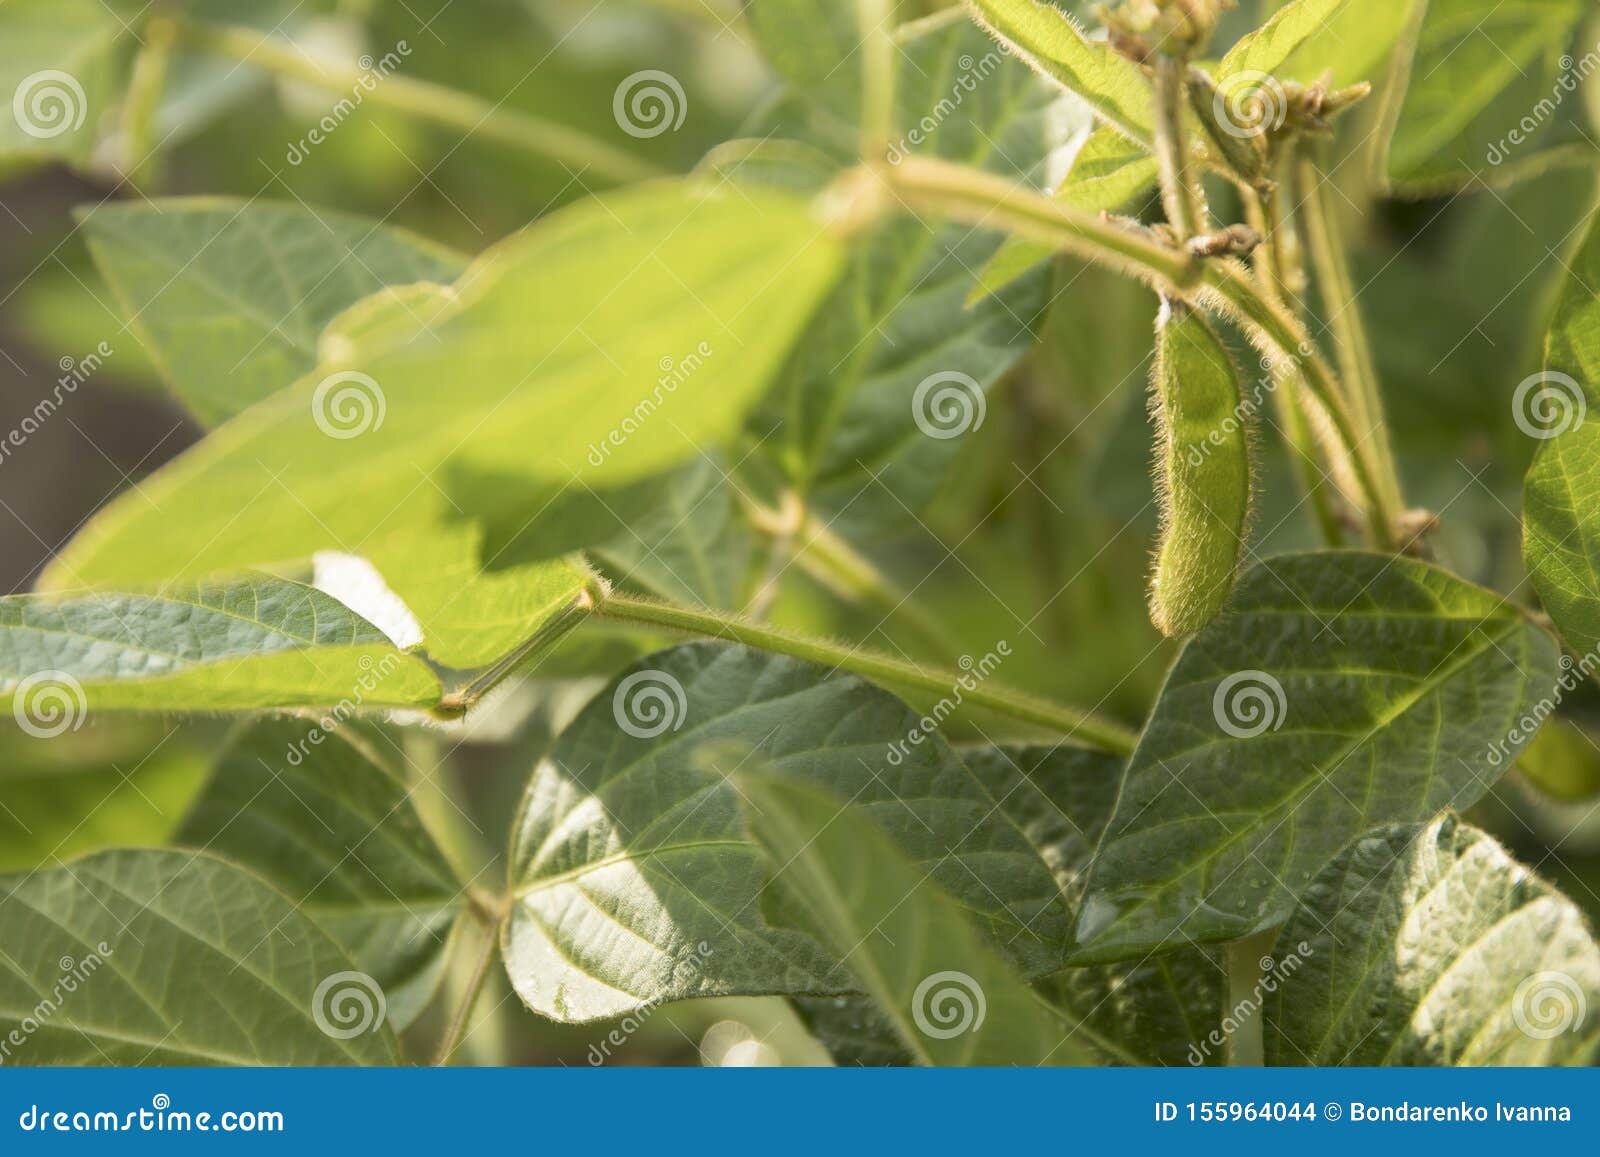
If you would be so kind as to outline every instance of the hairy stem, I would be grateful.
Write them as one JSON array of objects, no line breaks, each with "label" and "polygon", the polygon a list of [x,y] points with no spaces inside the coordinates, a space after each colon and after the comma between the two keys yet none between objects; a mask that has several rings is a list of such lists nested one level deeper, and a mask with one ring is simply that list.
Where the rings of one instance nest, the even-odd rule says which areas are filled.
[{"label": "hairy stem", "polygon": [[1155,147],[1163,205],[1168,221],[1181,243],[1205,231],[1206,211],[1197,173],[1190,161],[1183,117],[1186,101],[1187,63],[1179,58],[1158,52],[1154,60],[1155,124]]},{"label": "hairy stem", "polygon": [[1088,712],[981,682],[969,690],[961,681],[972,677],[962,671],[929,667],[712,611],[678,606],[596,590],[593,611],[598,618],[732,641],[832,668],[848,670],[876,681],[946,695],[959,688],[965,702],[1055,731],[1067,737],[1121,755],[1131,754],[1138,737],[1130,730]]},{"label": "hairy stem", "polygon": [[1397,469],[1385,421],[1376,371],[1367,334],[1356,301],[1356,291],[1337,217],[1326,193],[1329,178],[1324,174],[1318,146],[1303,141],[1296,149],[1292,169],[1292,186],[1299,209],[1298,216],[1329,326],[1333,333],[1340,372],[1349,392],[1351,416],[1359,434],[1372,448],[1377,483],[1384,489],[1387,502],[1397,510],[1403,506]]},{"label": "hairy stem", "polygon": [[547,654],[584,620],[589,609],[589,600],[586,593],[578,596],[573,602],[550,617],[531,637],[476,676],[464,686],[445,695],[435,709],[435,714],[445,718],[457,717],[510,675],[519,669],[535,663]]},{"label": "hairy stem", "polygon": [[570,127],[497,105],[457,89],[393,74],[374,80],[371,71],[353,63],[332,63],[309,57],[285,41],[247,28],[177,23],[181,41],[190,48],[235,60],[345,95],[359,89],[363,101],[536,153],[601,178],[621,184],[661,175],[664,170]]},{"label": "hairy stem", "polygon": [[[461,999],[454,1012],[436,1054],[435,1066],[446,1066],[460,1045],[471,1021],[471,1015],[481,995],[499,948],[498,928],[480,916],[472,922],[485,941]],[[476,918],[478,913],[475,907],[471,910]]]},{"label": "hairy stem", "polygon": [[1377,482],[1368,449],[1359,440],[1336,375],[1317,350],[1297,318],[1268,297],[1245,267],[1233,260],[1199,260],[1131,230],[997,177],[950,163],[910,158],[885,175],[895,192],[912,207],[1031,237],[1150,284],[1175,297],[1187,297],[1198,288],[1202,300],[1234,317],[1254,339],[1303,375],[1306,389],[1326,416],[1327,435],[1348,463],[1354,487],[1358,490],[1374,546],[1391,550],[1394,532],[1393,508]]}]

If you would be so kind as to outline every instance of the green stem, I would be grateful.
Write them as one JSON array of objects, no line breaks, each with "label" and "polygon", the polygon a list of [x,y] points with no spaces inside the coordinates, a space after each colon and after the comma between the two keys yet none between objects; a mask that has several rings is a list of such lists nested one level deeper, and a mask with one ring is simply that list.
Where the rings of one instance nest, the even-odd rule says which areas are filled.
[{"label": "green stem", "polygon": [[1151,284],[1175,297],[1185,297],[1198,286],[1205,302],[1229,314],[1255,338],[1301,372],[1308,392],[1326,415],[1327,434],[1349,465],[1352,483],[1360,495],[1374,545],[1391,550],[1394,531],[1393,512],[1354,429],[1338,380],[1296,318],[1268,297],[1244,266],[1233,260],[1198,260],[1141,234],[1000,178],[962,166],[910,157],[884,175],[898,195],[912,207],[1027,236]]},{"label": "green stem", "polygon": [[363,101],[534,152],[614,182],[627,183],[662,175],[664,170],[570,127],[497,105],[459,90],[394,74],[371,83],[371,73],[352,63],[331,63],[309,57],[282,40],[245,28],[178,23],[180,40],[191,48],[239,61],[343,95],[359,90]]},{"label": "green stem", "polygon": [[1300,222],[1329,326],[1333,331],[1339,368],[1349,393],[1351,415],[1359,434],[1372,446],[1378,484],[1384,488],[1386,500],[1397,510],[1403,506],[1397,470],[1388,432],[1371,348],[1356,300],[1357,296],[1337,216],[1325,190],[1328,183],[1316,146],[1304,141],[1296,149],[1291,173]]},{"label": "green stem", "polygon": [[707,610],[687,608],[596,590],[594,613],[600,619],[657,627],[688,634],[728,640],[787,655],[830,668],[845,669],[877,681],[947,696],[959,688],[964,702],[1040,726],[1119,755],[1131,754],[1138,737],[1130,730],[1085,711],[981,683],[970,689],[961,684],[965,672],[929,667]]},{"label": "green stem", "polygon": [[516,670],[536,662],[550,651],[584,620],[589,609],[588,596],[583,594],[553,615],[528,639],[460,688],[445,695],[433,712],[443,718],[456,718]]},{"label": "green stem", "polygon": [[1179,58],[1159,52],[1154,59],[1155,127],[1154,141],[1163,204],[1168,220],[1181,243],[1205,231],[1206,212],[1197,176],[1189,160],[1188,142],[1184,129],[1183,114],[1186,102],[1187,63]]},{"label": "green stem", "polygon": [[176,31],[172,20],[158,17],[150,21],[145,30],[144,43],[135,59],[121,116],[122,130],[122,162],[124,175],[135,187],[148,188],[159,179],[157,149],[155,139],[155,118],[166,89]]},{"label": "green stem", "polygon": [[437,1050],[435,1067],[448,1064],[464,1037],[471,1020],[471,1015],[480,997],[497,954],[499,944],[498,929],[479,916],[476,907],[469,909],[476,918],[472,923],[484,937],[485,942],[465,990]]},{"label": "green stem", "polygon": [[1226,951],[1228,997],[1224,1012],[1235,1021],[1236,1027],[1228,1036],[1226,1061],[1229,1066],[1246,1066],[1261,1067],[1264,1063],[1264,1049],[1260,1001],[1261,997],[1262,961],[1275,943],[1277,932],[1275,928],[1229,944]]},{"label": "green stem", "polygon": [[863,162],[873,164],[885,158],[890,144],[894,121],[894,81],[895,53],[892,0],[856,0],[862,58],[862,114],[860,132],[860,157]]}]

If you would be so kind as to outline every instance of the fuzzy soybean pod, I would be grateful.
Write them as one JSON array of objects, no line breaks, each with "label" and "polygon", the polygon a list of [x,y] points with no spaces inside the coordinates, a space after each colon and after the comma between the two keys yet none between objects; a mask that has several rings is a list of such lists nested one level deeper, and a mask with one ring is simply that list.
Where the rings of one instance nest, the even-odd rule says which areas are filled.
[{"label": "fuzzy soybean pod", "polygon": [[1232,587],[1244,545],[1251,490],[1250,437],[1237,366],[1203,315],[1180,303],[1164,301],[1157,321],[1152,406],[1158,427],[1158,490],[1161,503],[1161,530],[1150,590],[1151,620],[1164,635],[1178,637],[1194,633],[1216,617]]}]

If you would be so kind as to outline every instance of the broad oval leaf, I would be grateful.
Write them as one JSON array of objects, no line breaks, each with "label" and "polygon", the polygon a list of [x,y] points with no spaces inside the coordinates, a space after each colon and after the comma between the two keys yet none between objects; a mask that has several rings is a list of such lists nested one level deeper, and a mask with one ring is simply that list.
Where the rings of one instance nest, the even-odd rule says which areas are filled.
[{"label": "broad oval leaf", "polygon": [[1076,958],[1085,962],[1134,958],[1184,945],[1238,939],[1282,922],[1321,866],[1355,835],[1380,823],[1416,821],[1476,801],[1532,737],[1522,718],[1555,687],[1558,653],[1552,641],[1499,596],[1418,561],[1357,552],[1332,551],[1283,556],[1263,562],[1241,579],[1233,608],[1190,642],[1175,665],[1126,772],[1116,811],[1098,851],[1078,924]]},{"label": "broad oval leaf", "polygon": [[1360,837],[1321,871],[1278,939],[1278,959],[1294,954],[1299,967],[1267,1000],[1264,1031],[1267,1063],[1283,1065],[1530,1065],[1586,1062],[1600,1039],[1600,952],[1578,907],[1519,863],[1486,834],[1447,814],[1427,825],[1390,825]]},{"label": "broad oval leaf", "polygon": [[176,585],[158,594],[98,593],[12,596],[0,599],[0,703],[11,707],[20,725],[37,733],[56,733],[81,726],[87,713],[103,710],[224,711],[349,703],[357,707],[430,707],[440,699],[439,681],[423,661],[396,648],[380,630],[325,593],[295,582],[261,575],[232,580]]},{"label": "broad oval leaf", "polygon": [[468,904],[467,889],[417,814],[408,787],[379,754],[380,734],[357,733],[357,723],[332,713],[319,719],[301,718],[258,722],[240,733],[226,751],[174,837],[176,843],[204,848],[254,871],[280,889],[344,948],[359,970],[373,977],[386,996],[389,1020],[398,1031],[411,1023],[427,1004],[442,976],[453,929]]},{"label": "broad oval leaf", "polygon": [[89,249],[121,307],[125,321],[146,348],[177,395],[202,423],[222,422],[303,376],[317,364],[319,339],[328,322],[355,302],[388,286],[455,281],[468,259],[403,231],[342,213],[252,200],[206,197],[123,202],[99,206],[79,218]]},{"label": "broad oval leaf", "polygon": [[1066,922],[1059,891],[1046,866],[958,757],[900,700],[851,676],[736,646],[696,642],[646,657],[610,685],[575,719],[534,772],[511,843],[511,885],[514,901],[504,938],[506,966],[523,1001],[541,1014],[574,1022],[616,1015],[664,1000],[731,994],[827,994],[853,991],[850,975],[818,942],[782,918],[784,903],[767,887],[760,849],[750,840],[730,776],[758,752],[762,765],[799,777],[867,809],[883,830],[965,906],[979,929],[1034,974],[1059,966]]},{"label": "broad oval leaf", "polygon": [[907,855],[873,822],[871,809],[844,800],[800,779],[745,772],[735,776],[753,833],[766,853],[775,881],[794,896],[816,936],[834,952],[916,1063],[944,1065],[1061,1065],[1094,1062],[1088,1040],[1038,997],[972,926],[962,904],[933,881],[925,864]]},{"label": "broad oval leaf", "polygon": [[376,994],[365,987],[340,988],[355,981],[350,959],[282,894],[243,869],[201,852],[176,851],[108,851],[63,866],[0,880],[0,941],[6,945],[6,968],[0,970],[0,1036],[9,1042],[8,1063],[27,1065],[392,1065],[398,1063],[397,1045]]},{"label": "broad oval leaf", "polygon": [[51,566],[48,582],[75,574],[91,584],[202,575],[234,567],[297,562],[322,549],[361,554],[368,540],[415,527],[522,512],[529,485],[618,485],[660,472],[734,432],[837,271],[837,245],[803,200],[762,190],[713,190],[691,182],[661,182],[584,201],[553,214],[477,258],[438,313],[420,320],[408,338],[375,350],[351,343],[292,387],[251,408],[103,511]]}]

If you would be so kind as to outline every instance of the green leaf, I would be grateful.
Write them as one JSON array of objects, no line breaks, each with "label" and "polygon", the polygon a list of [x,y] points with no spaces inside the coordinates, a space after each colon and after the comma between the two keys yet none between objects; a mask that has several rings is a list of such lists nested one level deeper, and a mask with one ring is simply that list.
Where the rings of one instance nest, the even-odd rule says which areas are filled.
[{"label": "green leaf", "polygon": [[113,109],[128,57],[124,44],[128,32],[120,15],[100,0],[8,0],[0,11],[0,93],[9,99],[0,115],[0,158],[63,158],[76,162],[87,162]]},{"label": "green leaf", "polygon": [[1276,74],[1285,61],[1309,41],[1314,40],[1346,7],[1361,10],[1364,19],[1370,19],[1377,9],[1404,9],[1402,0],[1296,0],[1280,8],[1267,22],[1239,39],[1224,56],[1216,70],[1218,79],[1245,71]]},{"label": "green leaf", "polygon": [[1588,730],[1566,719],[1557,717],[1548,720],[1517,762],[1517,771],[1545,797],[1562,802],[1579,802],[1591,800],[1600,795],[1600,744]]},{"label": "green leaf", "polygon": [[1326,15],[1326,19],[1270,70],[1278,76],[1308,84],[1330,76],[1329,87],[1334,90],[1364,81],[1379,83],[1384,79],[1389,56],[1406,32],[1416,8],[1428,0],[1346,0]]},{"label": "green leaf", "polygon": [[1362,836],[1320,872],[1278,940],[1277,957],[1299,959],[1297,970],[1267,999],[1265,1029],[1266,1063],[1284,1065],[1530,1065],[1586,1062],[1600,1038],[1600,952],[1580,912],[1568,899],[1519,864],[1491,838],[1448,814],[1424,826],[1388,826]]},{"label": "green leaf", "polygon": [[1104,43],[1088,41],[1073,20],[1059,9],[1036,0],[972,0],[978,20],[1043,75],[1084,99],[1100,117],[1129,139],[1149,146],[1153,139],[1153,101],[1150,86],[1136,65]]},{"label": "green leaf", "polygon": [[[1053,194],[1056,199],[1074,207],[1097,213],[1121,211],[1153,190],[1158,182],[1158,164],[1149,151],[1106,126],[1099,126],[1086,137],[1076,153],[1066,178]],[[980,273],[980,284],[969,297],[969,303],[997,291],[1055,252],[1048,246],[1022,238],[1009,238]]]},{"label": "green leaf", "polygon": [[[1193,1063],[1189,1049],[1221,1024],[1225,974],[1220,962],[1204,949],[1188,948],[1134,962],[1060,969],[1037,984],[1067,1024],[1074,1024],[1107,1055],[1131,1064],[1174,1065]],[[1054,744],[1050,746],[992,746],[963,751],[966,763],[1051,869],[1071,911],[1077,911],[1095,850],[1114,811],[1123,761],[1103,753]],[[822,1027],[838,1034],[841,1017],[836,1016]],[[1210,1063],[1221,1063],[1220,1049],[1202,1057]]]},{"label": "green leaf", "polygon": [[81,225],[97,265],[115,295],[124,317],[179,397],[201,422],[213,426],[308,374],[317,363],[318,340],[329,321],[355,302],[388,286],[453,282],[467,265],[465,258],[403,231],[341,213],[259,201],[207,197],[109,203],[81,215]]},{"label": "green leaf", "polygon": [[721,609],[740,610],[743,585],[752,545],[751,535],[723,463],[709,456],[691,465],[654,490],[652,507],[626,523],[617,535],[590,551],[603,570],[623,583],[672,602]]},{"label": "green leaf", "polygon": [[1091,1062],[1094,1057],[1009,965],[987,946],[959,900],[931,880],[927,865],[906,855],[870,817],[868,807],[846,801],[799,779],[743,771],[736,778],[752,831],[765,851],[776,881],[795,896],[819,939],[826,944],[892,1027],[917,1063],[942,1065],[1069,1064]]},{"label": "green leaf", "polygon": [[209,761],[196,736],[184,729],[151,721],[126,720],[115,726],[90,726],[48,738],[35,737],[14,726],[0,732],[0,873],[27,870],[122,844],[149,846],[165,844],[206,776]]},{"label": "green leaf", "polygon": [[1577,23],[1588,7],[1582,0],[1540,0],[1512,5],[1495,0],[1426,0],[1408,78],[1387,148],[1387,176],[1402,191],[1427,194],[1474,184],[1501,185],[1570,153],[1574,159],[1593,160],[1595,150],[1569,122],[1581,110],[1569,56]]},{"label": "green leaf", "polygon": [[837,270],[837,247],[803,201],[757,190],[711,190],[688,183],[663,182],[584,201],[554,214],[480,256],[435,312],[402,341],[391,323],[380,328],[387,343],[335,342],[338,358],[245,412],[103,511],[50,568],[45,581],[57,584],[74,575],[91,584],[152,581],[268,563],[290,565],[324,549],[356,554],[386,534],[495,516],[527,518],[529,489],[623,485],[669,468],[739,429],[745,407],[761,391]]},{"label": "green leaf", "polygon": [[1556,685],[1556,647],[1503,598],[1415,560],[1353,552],[1315,552],[1268,559],[1241,578],[1233,608],[1190,642],[1175,665],[1127,770],[1113,819],[1099,848],[1077,929],[1078,960],[1130,959],[1176,946],[1238,939],[1282,922],[1321,865],[1355,835],[1377,824],[1421,820],[1446,807],[1465,807],[1477,800],[1532,735],[1519,722]]},{"label": "green leaf", "polygon": [[1059,966],[1067,923],[1057,887],[1033,848],[1002,815],[962,761],[898,699],[851,676],[831,674],[797,660],[740,648],[698,642],[645,657],[598,695],[567,729],[533,775],[511,844],[513,911],[506,928],[504,958],[518,993],[533,1010],[560,1020],[581,1021],[622,1014],[663,1000],[738,994],[824,995],[852,991],[851,981],[823,946],[782,918],[783,901],[767,887],[759,849],[750,841],[729,776],[758,751],[763,764],[804,778],[872,810],[876,822],[968,909],[970,919],[1031,974]]},{"label": "green leaf", "polygon": [[[899,214],[857,241],[843,280],[820,310],[752,424],[763,450],[815,509],[837,517],[835,530],[864,534],[899,525],[930,502],[971,432],[983,423],[988,389],[1035,343],[1034,324],[1043,304],[1042,280],[1018,284],[999,297],[967,308],[973,278],[1002,242],[991,232]],[[1001,50],[972,23],[953,11],[900,30],[896,122],[902,135],[890,148],[891,164],[908,154],[927,154],[987,169],[1023,183],[1043,185],[1052,152],[1070,138],[1073,125],[1068,101]]]},{"label": "green leaf", "polygon": [[254,871],[281,890],[347,952],[358,969],[375,979],[386,995],[389,1020],[398,1032],[412,1022],[428,1003],[442,977],[454,926],[467,908],[467,889],[418,816],[406,783],[385,763],[376,746],[382,738],[358,734],[354,724],[334,713],[319,719],[261,721],[236,736],[177,833],[176,842],[208,850]]},{"label": "green leaf", "polygon": [[7,880],[0,887],[0,941],[6,945],[6,967],[0,970],[0,1039],[7,1040],[7,1063],[26,1065],[395,1065],[399,1060],[393,1031],[383,1023],[375,993],[366,987],[342,988],[353,979],[348,956],[284,896],[250,873],[203,853],[184,851],[114,851]]},{"label": "green leaf", "polygon": [[57,734],[82,725],[86,713],[104,710],[219,711],[326,705],[343,701],[366,707],[434,705],[440,693],[437,679],[422,661],[395,648],[381,631],[326,594],[301,584],[262,575],[227,581],[175,586],[159,594],[92,593],[12,596],[0,599],[0,701],[11,707],[21,725],[36,734]]}]

